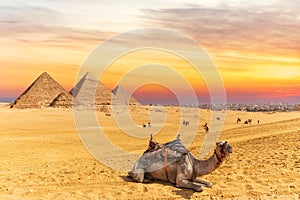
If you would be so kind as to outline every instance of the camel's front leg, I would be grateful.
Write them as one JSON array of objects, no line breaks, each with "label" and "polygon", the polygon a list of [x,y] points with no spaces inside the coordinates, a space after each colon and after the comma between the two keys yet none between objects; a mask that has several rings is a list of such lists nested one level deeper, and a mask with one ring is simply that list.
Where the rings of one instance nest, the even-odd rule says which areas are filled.
[{"label": "camel's front leg", "polygon": [[178,180],[176,183],[176,187],[183,188],[192,189],[198,192],[202,192],[203,190],[202,185],[198,183],[187,180]]},{"label": "camel's front leg", "polygon": [[213,184],[211,182],[202,180],[200,179],[194,179],[193,182],[199,183],[205,186],[206,187],[211,188]]}]

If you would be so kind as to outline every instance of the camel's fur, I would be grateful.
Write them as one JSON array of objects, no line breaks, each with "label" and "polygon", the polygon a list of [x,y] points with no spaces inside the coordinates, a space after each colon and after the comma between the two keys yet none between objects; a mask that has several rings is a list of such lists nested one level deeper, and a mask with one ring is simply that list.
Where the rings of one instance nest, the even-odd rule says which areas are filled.
[{"label": "camel's fur", "polygon": [[[232,151],[232,146],[225,141],[221,141],[216,143],[216,148],[213,155],[209,158],[205,160],[200,160],[194,157],[190,152],[182,153],[170,149],[166,150],[173,155],[168,156],[167,169],[166,171],[166,163],[163,158],[164,152],[167,147],[161,146],[164,147],[149,154],[144,154],[135,164],[133,168],[129,173],[129,176],[133,179],[139,182],[144,182],[147,180],[153,180],[155,179],[170,182],[177,185],[175,187],[192,189],[196,191],[203,191],[203,186],[207,187],[211,187],[212,183],[205,181],[197,179],[197,177],[211,173],[214,170],[219,167],[222,162]],[[146,165],[141,165],[141,162],[146,159],[147,161],[147,156],[152,158]]]}]

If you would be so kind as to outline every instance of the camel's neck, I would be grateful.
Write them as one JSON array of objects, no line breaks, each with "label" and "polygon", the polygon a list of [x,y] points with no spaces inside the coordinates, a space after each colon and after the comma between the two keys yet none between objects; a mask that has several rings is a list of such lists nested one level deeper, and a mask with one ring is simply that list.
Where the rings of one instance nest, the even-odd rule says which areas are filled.
[{"label": "camel's neck", "polygon": [[205,175],[210,173],[219,167],[222,162],[222,160],[221,162],[215,153],[211,156],[211,157],[205,160],[201,160],[194,158],[194,168],[195,174],[197,177],[200,176]]}]

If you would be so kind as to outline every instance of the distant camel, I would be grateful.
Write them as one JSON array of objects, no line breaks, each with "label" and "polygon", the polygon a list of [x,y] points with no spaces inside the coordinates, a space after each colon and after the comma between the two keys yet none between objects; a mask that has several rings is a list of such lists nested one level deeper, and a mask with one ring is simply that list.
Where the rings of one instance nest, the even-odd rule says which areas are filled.
[{"label": "distant camel", "polygon": [[251,126],[252,121],[253,120],[249,118],[249,119],[244,122],[244,124],[250,124]]},{"label": "distant camel", "polygon": [[179,188],[183,188],[192,189],[198,192],[203,191],[203,186],[211,188],[213,183],[196,178],[210,173],[219,167],[222,163],[232,152],[232,146],[225,141],[216,142],[216,147],[213,154],[207,160],[200,160],[194,157],[184,146],[177,135],[177,139],[161,145],[161,148],[155,151],[144,153],[137,161],[134,165],[132,170],[127,175],[137,182],[145,182],[151,180],[161,180],[175,184]]}]

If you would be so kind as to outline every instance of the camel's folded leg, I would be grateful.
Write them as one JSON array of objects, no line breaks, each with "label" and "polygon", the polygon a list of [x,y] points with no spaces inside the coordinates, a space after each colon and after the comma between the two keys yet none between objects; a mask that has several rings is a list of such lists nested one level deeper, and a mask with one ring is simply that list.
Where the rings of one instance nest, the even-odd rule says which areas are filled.
[{"label": "camel's folded leg", "polygon": [[138,182],[141,182],[141,184],[144,180],[144,170],[142,169],[137,169],[130,171],[128,174],[132,179]]},{"label": "camel's folded leg", "polygon": [[177,180],[176,187],[183,188],[192,189],[198,192],[202,192],[203,190],[202,185],[198,183],[187,180],[179,180],[178,182]]},{"label": "camel's folded leg", "polygon": [[200,179],[194,179],[193,182],[199,183],[205,186],[206,187],[211,188],[213,184],[211,182],[202,180]]},{"label": "camel's folded leg", "polygon": [[138,182],[143,182],[144,180],[144,169],[140,168],[140,166],[139,161],[138,161],[134,164],[133,168],[128,174],[132,179]]}]

